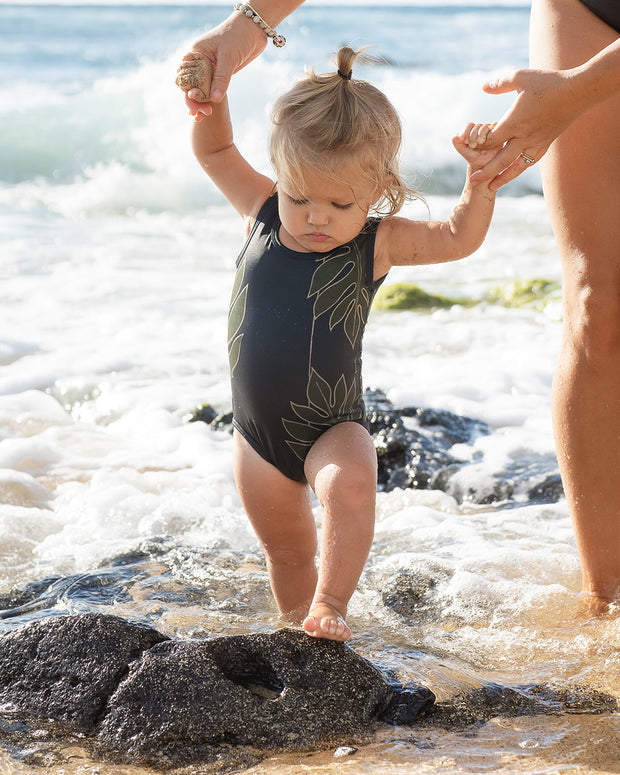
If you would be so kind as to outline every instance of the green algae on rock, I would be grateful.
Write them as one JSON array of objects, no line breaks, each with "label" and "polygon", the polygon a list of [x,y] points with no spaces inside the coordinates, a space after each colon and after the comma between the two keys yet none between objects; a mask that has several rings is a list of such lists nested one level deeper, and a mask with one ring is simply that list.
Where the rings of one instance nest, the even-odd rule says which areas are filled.
[{"label": "green algae on rock", "polygon": [[482,299],[454,298],[429,293],[417,285],[405,282],[391,284],[381,287],[377,293],[373,306],[377,309],[385,311],[446,309],[454,306],[473,307],[482,301],[493,304],[500,304],[506,307],[515,308],[529,307],[542,311],[552,304],[559,304],[561,297],[561,288],[559,283],[553,280],[540,278],[525,280],[516,280],[491,287],[484,295]]},{"label": "green algae on rock", "polygon": [[485,301],[492,303],[500,303],[505,306],[517,308],[529,306],[542,310],[550,303],[558,302],[561,292],[560,284],[553,280],[539,278],[528,280],[517,280],[493,287],[485,295]]},{"label": "green algae on rock", "polygon": [[433,294],[427,292],[415,284],[404,282],[382,286],[377,293],[373,305],[377,309],[390,311],[395,310],[426,310],[442,308],[449,308],[455,305],[472,305],[470,300],[459,300]]}]

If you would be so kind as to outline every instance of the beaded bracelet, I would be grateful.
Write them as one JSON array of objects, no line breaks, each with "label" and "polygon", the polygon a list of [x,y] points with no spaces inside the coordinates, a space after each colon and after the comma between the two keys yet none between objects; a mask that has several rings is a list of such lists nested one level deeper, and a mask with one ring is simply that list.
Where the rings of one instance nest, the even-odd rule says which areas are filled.
[{"label": "beaded bracelet", "polygon": [[285,45],[286,41],[285,37],[279,34],[265,22],[263,18],[248,3],[234,2],[234,9],[244,14],[263,29],[268,37],[272,39],[273,43],[276,47],[282,47]]}]

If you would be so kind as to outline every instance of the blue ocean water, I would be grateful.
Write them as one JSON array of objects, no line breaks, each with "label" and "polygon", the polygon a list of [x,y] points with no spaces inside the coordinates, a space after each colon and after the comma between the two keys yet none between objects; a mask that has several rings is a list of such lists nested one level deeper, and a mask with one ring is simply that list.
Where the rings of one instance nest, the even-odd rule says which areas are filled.
[{"label": "blue ocean water", "polygon": [[[173,144],[169,124],[159,122],[159,112],[178,110],[178,95],[169,92],[178,59],[200,30],[214,25],[228,14],[228,6],[0,5],[2,40],[0,51],[0,184],[10,184],[41,179],[62,185],[96,166],[120,163],[136,174],[162,169],[149,161],[149,145],[155,142]],[[290,41],[282,51],[268,47],[254,76],[242,73],[238,82],[240,95],[234,106],[241,121],[248,120],[307,66],[331,70],[330,56],[340,45],[369,46],[381,64],[360,69],[359,76],[371,79],[388,90],[408,123],[411,164],[419,168],[460,165],[449,144],[449,136],[460,129],[464,120],[497,118],[508,101],[496,97],[494,104],[482,95],[479,87],[487,74],[526,65],[528,6],[447,6],[430,4],[423,6],[304,6],[280,26]],[[171,164],[175,149],[167,148]]]}]

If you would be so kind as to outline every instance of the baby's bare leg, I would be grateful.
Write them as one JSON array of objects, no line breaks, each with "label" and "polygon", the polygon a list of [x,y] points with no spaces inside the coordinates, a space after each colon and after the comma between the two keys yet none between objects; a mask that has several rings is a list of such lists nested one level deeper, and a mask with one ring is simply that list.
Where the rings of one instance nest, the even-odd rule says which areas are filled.
[{"label": "baby's bare leg", "polygon": [[265,552],[271,587],[279,610],[283,618],[289,622],[299,624],[307,613],[316,588],[317,576],[315,558],[317,547],[316,529],[307,485],[291,480],[262,458],[239,433],[235,431],[234,444],[234,474],[240,496],[247,515]]},{"label": "baby's bare leg", "polygon": [[318,583],[304,627],[308,635],[342,641],[350,637],[351,631],[344,619],[349,601],[357,585],[372,543],[374,529],[377,471],[377,459],[372,440],[366,429],[357,423],[347,422],[335,426],[321,436],[312,448],[306,460],[305,468],[308,479],[324,509]]},{"label": "baby's bare leg", "polygon": [[177,71],[176,83],[182,91],[187,92],[189,98],[199,102],[208,102],[210,91],[213,72],[213,66],[210,60],[198,52],[192,51],[184,56],[183,60]]}]

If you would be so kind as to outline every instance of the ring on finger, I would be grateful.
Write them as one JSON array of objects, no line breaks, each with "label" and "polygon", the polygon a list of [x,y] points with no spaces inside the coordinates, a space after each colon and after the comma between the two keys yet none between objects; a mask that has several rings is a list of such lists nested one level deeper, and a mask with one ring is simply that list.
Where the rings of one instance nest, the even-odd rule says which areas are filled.
[{"label": "ring on finger", "polygon": [[535,158],[530,156],[527,154],[522,152],[520,155],[523,159],[526,164],[529,165],[535,163]]}]

